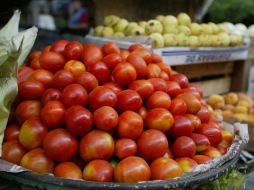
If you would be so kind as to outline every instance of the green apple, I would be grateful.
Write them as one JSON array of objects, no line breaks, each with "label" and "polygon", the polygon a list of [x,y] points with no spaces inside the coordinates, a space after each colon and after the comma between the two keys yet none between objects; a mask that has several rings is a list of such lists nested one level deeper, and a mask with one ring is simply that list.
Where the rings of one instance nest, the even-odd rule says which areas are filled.
[{"label": "green apple", "polygon": [[141,25],[142,29],[143,27],[145,31],[146,23],[148,22],[144,21],[141,21],[138,23],[140,27]]},{"label": "green apple", "polygon": [[114,15],[109,15],[105,17],[104,20],[104,25],[107,26],[112,26],[117,23],[120,19],[118,16]]},{"label": "green apple", "polygon": [[162,15],[158,15],[154,18],[160,22],[162,22],[164,18],[164,16]]},{"label": "green apple", "polygon": [[225,46],[225,47],[230,45],[230,39],[229,34],[225,33],[220,33],[219,32],[218,37],[219,42],[220,40],[221,46]]},{"label": "green apple", "polygon": [[124,32],[126,36],[130,36],[131,34],[132,29],[138,26],[139,25],[135,22],[129,22],[129,23],[126,28]]},{"label": "green apple", "polygon": [[125,37],[124,33],[122,32],[115,32],[113,36],[116,37]]},{"label": "green apple", "polygon": [[154,19],[153,20],[149,20],[146,24],[146,26],[145,31],[147,35],[149,35],[155,33],[162,33],[163,28],[161,23],[158,21]]},{"label": "green apple", "polygon": [[150,37],[152,41],[152,47],[155,48],[159,48],[164,47],[164,40],[163,36],[159,33],[154,33],[150,35]]},{"label": "green apple", "polygon": [[165,47],[172,46],[170,47],[175,46],[177,45],[177,41],[175,35],[173,34],[165,34],[163,35],[164,41],[164,45]]},{"label": "green apple", "polygon": [[136,26],[135,28],[134,26],[130,32],[130,36],[142,36],[146,33],[145,32],[144,28],[140,26]]},{"label": "green apple", "polygon": [[211,26],[207,24],[203,23],[202,25],[201,23],[202,30],[202,34],[204,34],[208,35],[213,34],[213,30]]},{"label": "green apple", "polygon": [[186,34],[181,33],[175,36],[176,37],[177,45],[180,46],[189,46],[189,40],[188,36],[184,35]]},{"label": "green apple", "polygon": [[125,19],[120,19],[114,26],[114,31],[117,32],[124,32],[124,31],[128,25],[129,22]]},{"label": "green apple", "polygon": [[218,37],[217,33],[216,35],[210,35],[211,41],[211,46],[215,47],[219,47],[220,46],[220,42],[218,38]]},{"label": "green apple", "polygon": [[170,25],[178,25],[178,21],[175,16],[170,15],[166,15],[168,16],[165,16],[161,22],[164,27]]},{"label": "green apple", "polygon": [[197,47],[200,46],[199,39],[197,36],[189,36],[189,46],[193,47]]},{"label": "green apple", "polygon": [[201,28],[200,24],[196,23],[191,23],[190,27],[191,33],[191,35],[196,35],[196,36],[201,34],[202,32],[202,26]]},{"label": "green apple", "polygon": [[102,36],[102,33],[104,29],[104,26],[100,25],[98,25],[94,30],[94,35],[97,36]]},{"label": "green apple", "polygon": [[183,25],[190,26],[191,22],[191,18],[189,17],[190,16],[185,13],[179,13],[177,17],[178,23],[179,25]]},{"label": "green apple", "polygon": [[180,25],[179,27],[178,25],[178,29],[179,33],[182,33],[188,36],[192,33],[191,32],[190,28],[184,25]]},{"label": "green apple", "polygon": [[163,34],[178,34],[179,30],[178,32],[178,26],[174,25],[166,25],[168,26],[164,26],[163,29]]},{"label": "green apple", "polygon": [[112,27],[106,27],[108,26],[104,27],[104,28],[102,32],[102,36],[105,37],[112,37],[114,34],[114,29],[113,31]]}]

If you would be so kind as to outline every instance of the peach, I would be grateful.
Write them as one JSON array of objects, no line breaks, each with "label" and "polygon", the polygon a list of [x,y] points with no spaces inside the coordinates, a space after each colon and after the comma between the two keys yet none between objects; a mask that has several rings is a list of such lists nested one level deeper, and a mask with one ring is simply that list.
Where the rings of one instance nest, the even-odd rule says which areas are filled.
[{"label": "peach", "polygon": [[228,93],[225,97],[225,102],[226,104],[235,105],[238,101],[238,97],[236,93],[230,92],[232,93]]},{"label": "peach", "polygon": [[208,100],[209,101],[207,101],[210,106],[215,109],[220,108],[225,105],[225,102],[223,96],[215,94],[216,95],[211,95]]},{"label": "peach", "polygon": [[188,157],[182,157],[180,158],[179,158],[175,160],[180,166],[184,172],[190,172],[194,170],[197,165],[198,165],[196,161]]}]

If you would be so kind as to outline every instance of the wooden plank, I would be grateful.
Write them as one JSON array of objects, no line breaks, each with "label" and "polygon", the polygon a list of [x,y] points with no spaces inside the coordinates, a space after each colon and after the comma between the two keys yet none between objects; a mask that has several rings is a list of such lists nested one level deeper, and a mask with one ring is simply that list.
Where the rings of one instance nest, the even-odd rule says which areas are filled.
[{"label": "wooden plank", "polygon": [[204,91],[204,97],[207,97],[213,94],[222,94],[226,93],[230,91],[230,84],[231,80],[230,77],[224,77],[215,79],[209,80],[204,80],[206,81],[193,82],[200,85],[201,85]]},{"label": "wooden plank", "polygon": [[216,63],[205,63],[199,64],[183,65],[175,66],[175,69],[176,71],[184,74],[190,79],[207,76],[211,76],[224,74],[226,75],[232,73],[233,69],[233,62],[220,62]]}]

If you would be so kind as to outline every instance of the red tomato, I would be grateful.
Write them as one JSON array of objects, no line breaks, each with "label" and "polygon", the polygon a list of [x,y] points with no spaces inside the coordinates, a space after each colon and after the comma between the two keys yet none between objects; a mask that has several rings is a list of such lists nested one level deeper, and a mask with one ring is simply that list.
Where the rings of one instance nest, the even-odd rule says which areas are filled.
[{"label": "red tomato", "polygon": [[141,97],[143,99],[145,99],[152,95],[154,91],[154,88],[152,84],[149,80],[141,79],[143,80],[136,80],[132,82],[129,86],[129,89],[135,90]]},{"label": "red tomato", "polygon": [[26,120],[30,118],[39,118],[40,116],[41,107],[41,103],[39,101],[31,100],[27,100],[22,102],[17,106],[15,113],[17,119],[19,123],[20,124],[21,124]]},{"label": "red tomato", "polygon": [[98,81],[94,75],[88,72],[85,72],[75,77],[75,83],[82,85],[86,90],[88,92],[90,92],[99,85],[98,82]]},{"label": "red tomato", "polygon": [[198,165],[196,161],[188,157],[182,157],[180,158],[179,158],[175,160],[180,166],[184,172],[190,172],[194,170],[197,166]]},{"label": "red tomato", "polygon": [[168,158],[174,159],[174,157],[173,153],[169,147],[168,149],[164,155],[163,156],[163,157]]},{"label": "red tomato", "polygon": [[18,140],[19,132],[20,132],[20,128],[19,126],[15,124],[10,124],[12,125],[8,125],[5,130],[4,133],[4,141]]},{"label": "red tomato", "polygon": [[110,77],[110,71],[106,64],[103,62],[97,62],[93,64],[88,67],[88,71],[96,77],[99,83],[99,84],[103,84],[109,81]]},{"label": "red tomato", "polygon": [[127,138],[136,139],[140,136],[143,131],[143,120],[140,115],[132,111],[124,111],[119,117],[118,123],[117,130],[118,135],[122,138]]},{"label": "red tomato", "polygon": [[65,65],[66,61],[64,57],[64,56],[59,53],[53,52],[45,52],[41,54],[39,61],[42,68],[48,70],[52,72],[55,72],[59,70],[63,69],[64,65]]},{"label": "red tomato", "polygon": [[170,129],[169,134],[173,136],[173,137],[186,136],[190,136],[192,133],[194,129],[194,128],[191,121],[186,117],[182,115],[176,115],[174,118],[174,123],[172,127]]},{"label": "red tomato", "polygon": [[75,77],[78,76],[86,71],[86,67],[85,66],[82,62],[75,60],[71,60],[67,62],[64,67],[64,70],[70,71]]},{"label": "red tomato", "polygon": [[97,87],[91,91],[89,95],[89,99],[90,107],[93,111],[103,106],[106,106],[115,107],[115,106],[117,102],[117,95],[109,88],[101,86],[99,86]]},{"label": "red tomato", "polygon": [[60,90],[61,90],[65,87],[72,83],[73,83],[74,79],[74,75],[69,71],[63,70],[61,70],[55,73],[53,78],[52,87],[56,88]]},{"label": "red tomato", "polygon": [[64,50],[66,46],[69,42],[70,41],[64,40],[59,40],[55,42],[51,45],[50,51],[52,51],[63,54],[64,52]]},{"label": "red tomato", "polygon": [[47,157],[44,150],[40,148],[36,148],[26,153],[23,157],[20,163],[21,166],[23,167],[39,173],[52,173],[54,169],[54,161]]},{"label": "red tomato", "polygon": [[137,79],[143,79],[145,76],[147,72],[147,65],[143,58],[140,56],[134,54],[130,54],[127,59],[127,63],[128,62],[135,68],[137,75]]},{"label": "red tomato", "polygon": [[82,56],[82,60],[85,65],[88,66],[92,65],[99,61],[101,61],[103,57],[103,53],[100,47],[94,44],[88,44],[84,45],[84,50]]},{"label": "red tomato", "polygon": [[39,58],[36,58],[32,60],[31,61],[29,65],[30,67],[31,68],[36,70],[37,69],[42,69],[41,64],[40,66]]},{"label": "red tomato", "polygon": [[46,46],[46,47],[42,49],[42,53],[49,52],[51,51],[51,45],[50,45]]},{"label": "red tomato", "polygon": [[48,101],[58,100],[60,101],[62,96],[61,92],[59,90],[51,88],[47,89],[42,95],[41,102],[44,106]]},{"label": "red tomato", "polygon": [[85,108],[81,106],[77,105],[73,105],[66,110],[65,115],[65,122],[67,130],[73,135],[77,136],[81,136],[86,134],[92,128],[93,122],[93,116],[91,112]]},{"label": "red tomato", "polygon": [[196,146],[194,141],[189,137],[185,136],[181,136],[176,139],[173,144],[173,150],[176,157],[188,157],[192,158],[195,155],[196,151]]},{"label": "red tomato", "polygon": [[187,106],[185,102],[183,102],[185,101],[179,98],[175,98],[171,101],[170,112],[174,115],[180,115],[185,114],[187,110]]},{"label": "red tomato", "polygon": [[103,87],[105,87],[109,88],[116,94],[117,94],[123,90],[121,86],[114,82],[108,82],[104,84],[103,83]]},{"label": "red tomato", "polygon": [[30,78],[30,79],[38,81],[42,83],[46,88],[50,86],[53,80],[53,76],[54,76],[51,72],[43,69],[38,69],[34,71],[33,72]]},{"label": "red tomato", "polygon": [[222,155],[218,149],[214,147],[211,146],[209,147],[204,151],[203,150],[202,155],[208,156],[212,158],[220,157]]},{"label": "red tomato", "polygon": [[29,62],[30,62],[34,59],[38,59],[40,56],[42,52],[40,51],[33,51],[29,54],[28,59],[29,57]]},{"label": "red tomato", "polygon": [[210,112],[207,107],[203,106],[201,106],[201,109],[197,112],[197,116],[198,116],[202,123],[207,123],[209,121],[211,113]]},{"label": "red tomato", "polygon": [[144,46],[138,43],[133,43],[133,44],[129,46],[128,51],[132,52],[133,51],[137,49],[144,49]]},{"label": "red tomato", "polygon": [[152,180],[165,180],[172,179],[177,177],[181,177],[183,175],[183,171],[177,162],[170,158],[166,158],[162,157],[153,161],[151,165],[150,164],[151,172],[152,176],[151,177]]},{"label": "red tomato", "polygon": [[107,42],[103,45],[102,50],[103,54],[106,55],[113,53],[115,53],[120,54],[120,50],[116,43],[111,41],[112,42]]},{"label": "red tomato", "polygon": [[181,88],[179,84],[177,82],[173,81],[166,81],[167,87],[167,92],[170,96],[172,98],[176,97],[177,95],[181,93]]},{"label": "red tomato", "polygon": [[3,142],[2,151],[2,159],[3,159],[9,162],[19,165],[22,158],[25,154],[26,152],[23,146],[16,140],[10,140],[12,141],[8,141],[4,143]]},{"label": "red tomato", "polygon": [[169,76],[169,80],[172,81],[174,81],[178,83],[181,87],[182,88],[187,88],[189,86],[189,82],[187,77],[184,75],[180,73],[176,73],[178,74],[173,74]]},{"label": "red tomato", "polygon": [[135,54],[140,56],[145,60],[151,55],[148,49],[142,48],[138,48],[140,49],[136,49],[130,53]]},{"label": "red tomato", "polygon": [[114,141],[112,137],[109,133],[99,130],[93,130],[90,132],[81,139],[79,149],[80,155],[82,159],[86,161],[90,161],[96,159],[103,159],[107,160],[110,159],[114,152]]},{"label": "red tomato", "polygon": [[122,57],[120,57],[122,56],[116,53],[112,53],[107,55],[101,60],[105,63],[106,63],[106,64],[110,70],[113,70],[115,66],[119,63],[123,61]]},{"label": "red tomato", "polygon": [[117,98],[118,99],[117,103],[117,107],[120,112],[123,112],[128,110],[137,112],[142,106],[142,100],[140,96],[136,91],[128,89],[129,90],[123,90],[122,92],[118,93]]},{"label": "red tomato", "polygon": [[152,83],[152,84],[154,88],[154,91],[162,91],[167,92],[167,84],[165,80],[158,78],[152,78],[148,80]]},{"label": "red tomato", "polygon": [[165,132],[169,130],[173,124],[174,123],[174,119],[172,115],[167,109],[163,108],[153,108],[155,109],[151,109],[147,114],[147,115],[145,119],[145,124],[146,128],[151,129],[157,129],[163,132]]},{"label": "red tomato", "polygon": [[201,104],[199,100],[193,95],[189,93],[182,93],[184,94],[180,94],[176,97],[182,99],[185,101],[185,102],[187,106],[187,112],[192,114],[196,114],[201,108]]},{"label": "red tomato", "polygon": [[125,138],[120,138],[122,139],[118,139],[115,144],[115,156],[120,159],[122,159],[127,157],[136,155],[137,151],[137,145],[135,141],[131,139]]},{"label": "red tomato", "polygon": [[18,69],[18,73],[17,77],[18,83],[24,82],[25,81],[29,79],[32,74],[34,70],[31,68],[26,66],[22,66]]},{"label": "red tomato", "polygon": [[49,132],[44,139],[43,143],[43,147],[45,151],[46,154],[52,159],[58,161],[63,161],[61,162],[69,161],[75,156],[78,150],[78,143],[77,139],[70,134],[67,130],[60,128],[59,129],[55,129]]},{"label": "red tomato", "polygon": [[113,78],[116,83],[122,86],[127,86],[133,82],[137,77],[137,73],[134,66],[129,63],[125,62],[122,62],[115,66],[115,67],[112,73]]},{"label": "red tomato", "polygon": [[34,118],[30,118],[23,123],[20,129],[19,136],[19,141],[26,149],[30,150],[41,146],[44,138],[48,132],[48,128],[46,126],[40,119]]},{"label": "red tomato", "polygon": [[128,50],[120,50],[120,56],[121,56],[123,61],[127,61],[126,60],[130,53]]},{"label": "red tomato", "polygon": [[203,135],[207,136],[207,137],[209,140],[212,146],[217,146],[222,140],[222,136],[221,131],[220,129],[216,127],[212,127],[211,125],[207,124],[202,124],[202,125],[199,129],[199,133],[203,134]]},{"label": "red tomato", "polygon": [[95,111],[93,116],[95,125],[98,128],[102,130],[110,132],[111,131],[117,126],[118,122],[118,114],[115,110],[114,108],[108,106],[104,106],[102,107],[101,107]]},{"label": "red tomato", "polygon": [[199,128],[200,126],[201,128],[201,121],[196,115],[190,114],[185,114],[184,116],[188,118],[192,123],[192,125],[194,128],[194,130],[198,130]]},{"label": "red tomato", "polygon": [[170,66],[160,62],[156,64],[160,67],[161,71],[166,72],[168,76],[169,77],[172,73],[173,75],[172,70]]},{"label": "red tomato", "polygon": [[80,43],[76,41],[71,41],[67,43],[64,49],[64,56],[65,56],[67,60],[78,60],[80,59],[83,52],[83,45]]},{"label": "red tomato", "polygon": [[45,91],[45,87],[44,86],[41,82],[33,80],[26,80],[18,85],[18,90],[19,97],[23,98],[24,99],[31,99],[29,100],[35,99],[39,99],[44,91]]},{"label": "red tomato", "polygon": [[63,89],[62,94],[62,99],[64,104],[68,107],[72,106],[73,105],[77,105],[84,106],[86,105],[88,100],[88,96],[87,92],[83,86],[79,84],[70,84]]},{"label": "red tomato", "polygon": [[163,61],[161,56],[157,54],[152,53],[149,57],[147,57],[146,61],[148,64],[153,63],[162,63]]},{"label": "red tomato", "polygon": [[198,84],[189,84],[189,88],[194,89],[196,89],[199,93],[201,98],[203,98],[204,93],[202,87]]},{"label": "red tomato", "polygon": [[148,64],[147,69],[146,78],[159,78],[160,76],[161,71],[160,67],[156,64]]},{"label": "red tomato", "polygon": [[85,167],[83,171],[83,176],[84,180],[89,181],[106,182],[111,182],[113,178],[114,169],[113,168],[109,162],[105,160],[101,160],[97,159],[99,160],[94,160],[88,163]]},{"label": "red tomato", "polygon": [[183,88],[181,91],[181,93],[189,93],[193,95],[200,100],[201,98],[200,94],[196,89],[192,88]]},{"label": "red tomato", "polygon": [[194,160],[199,164],[203,164],[212,160],[212,158],[208,156],[202,155],[196,155],[193,157],[193,161]]},{"label": "red tomato", "polygon": [[164,79],[162,80],[168,81],[169,80],[169,76],[168,75],[165,71],[161,71],[159,78]]},{"label": "red tomato", "polygon": [[156,108],[162,108],[169,109],[171,104],[171,100],[169,95],[165,92],[161,91],[155,91],[148,99],[146,103],[146,107],[149,109]]},{"label": "red tomato", "polygon": [[163,156],[166,152],[168,149],[168,142],[167,138],[164,133],[158,130],[154,129],[151,129],[144,131],[137,141],[138,152],[141,157],[148,161],[151,161],[158,158]]},{"label": "red tomato", "polygon": [[41,118],[44,123],[50,128],[52,129],[57,128],[62,126],[64,122],[65,108],[63,104],[59,101],[55,100],[54,101],[50,101],[45,104],[41,111]]},{"label": "red tomato", "polygon": [[140,116],[141,116],[143,120],[146,118],[148,111],[145,107],[142,106],[139,110],[138,112]]},{"label": "red tomato", "polygon": [[141,181],[146,181],[150,180],[151,175],[151,171],[149,166],[145,160],[140,157],[132,156],[130,156],[120,161],[116,166],[114,170],[114,177],[116,182],[127,183],[135,183]]},{"label": "red tomato", "polygon": [[196,133],[193,133],[191,136],[191,137],[195,143],[196,145],[196,150],[197,152],[201,152],[205,150],[210,146],[210,142],[208,138],[204,135]]},{"label": "red tomato", "polygon": [[75,163],[71,162],[62,162],[60,163],[55,167],[54,171],[54,175],[57,177],[65,178],[70,179],[82,179],[82,172],[80,168]]}]

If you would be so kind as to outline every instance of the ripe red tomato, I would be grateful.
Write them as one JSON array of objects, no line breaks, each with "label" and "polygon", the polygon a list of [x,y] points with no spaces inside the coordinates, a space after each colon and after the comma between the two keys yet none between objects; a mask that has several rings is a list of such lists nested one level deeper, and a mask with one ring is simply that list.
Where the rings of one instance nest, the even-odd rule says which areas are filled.
[{"label": "ripe red tomato", "polygon": [[166,152],[168,149],[168,142],[167,138],[164,133],[158,130],[154,129],[149,129],[145,131],[144,131],[137,141],[138,152],[141,157],[148,161],[151,161],[158,158],[163,156]]},{"label": "ripe red tomato", "polygon": [[189,82],[187,77],[183,74],[179,73],[175,74],[173,74],[169,76],[169,80],[172,81],[174,81],[178,83],[181,87],[182,88],[187,88],[189,86]]},{"label": "ripe red tomato", "polygon": [[15,124],[10,124],[12,125],[8,125],[5,130],[4,133],[4,141],[18,140],[19,132],[20,132],[20,128],[19,126]]},{"label": "ripe red tomato", "polygon": [[181,91],[181,93],[189,93],[193,95],[200,100],[201,100],[200,94],[196,89],[192,88],[183,88]]},{"label": "ripe red tomato", "polygon": [[67,130],[60,128],[59,129],[55,129],[49,132],[44,139],[43,143],[43,147],[48,157],[54,160],[59,161],[65,162],[66,161],[70,161],[76,154],[78,150],[78,143],[77,139],[70,134]]},{"label": "ripe red tomato", "polygon": [[146,78],[159,78],[160,76],[161,71],[160,67],[156,64],[148,64],[147,69]]},{"label": "ripe red tomato", "polygon": [[140,136],[143,131],[143,120],[140,115],[132,111],[124,111],[119,117],[117,129],[117,134],[118,132],[119,137],[123,138],[127,138],[136,139]]},{"label": "ripe red tomato", "polygon": [[115,106],[117,102],[117,95],[109,88],[101,86],[98,86],[91,91],[89,95],[89,99],[90,107],[93,111],[103,106],[106,106],[115,107]]},{"label": "ripe red tomato", "polygon": [[151,172],[152,176],[151,177],[152,180],[166,180],[178,177],[180,177],[183,175],[183,171],[177,162],[170,158],[166,158],[162,157],[153,161],[151,165],[150,164]]},{"label": "ripe red tomato", "polygon": [[117,126],[118,122],[118,114],[115,110],[114,108],[108,106],[105,106],[101,107],[95,111],[93,116],[95,125],[98,128],[102,130],[110,132]]},{"label": "ripe red tomato", "polygon": [[40,148],[36,148],[26,153],[23,157],[20,163],[21,166],[23,167],[39,173],[52,173],[54,169],[54,161],[47,157],[44,150]]},{"label": "ripe red tomato", "polygon": [[127,61],[126,60],[130,53],[128,50],[120,50],[120,56],[121,56],[123,61]]},{"label": "ripe red tomato", "polygon": [[203,98],[203,93],[204,93],[202,88],[199,84],[195,84],[191,83],[190,85],[189,83],[189,88],[192,89],[194,89],[198,91],[200,95],[201,98]]},{"label": "ripe red tomato", "polygon": [[67,60],[78,60],[80,59],[83,52],[83,45],[80,43],[76,41],[71,41],[67,43],[64,49],[64,56],[65,56]]},{"label": "ripe red tomato", "polygon": [[158,78],[152,78],[148,80],[152,83],[152,84],[154,88],[154,91],[162,91],[167,92],[167,84],[165,80]]},{"label": "ripe red tomato", "polygon": [[46,47],[42,49],[42,53],[49,52],[51,51],[51,45],[50,45],[46,46]]},{"label": "ripe red tomato", "polygon": [[73,105],[66,110],[65,115],[65,123],[68,131],[73,135],[77,136],[81,136],[89,132],[92,127],[93,123],[93,116],[91,112],[85,108],[79,105]]},{"label": "ripe red tomato", "polygon": [[156,64],[160,67],[161,71],[165,72],[166,74],[167,72],[168,78],[172,73],[173,75],[173,72],[171,68],[172,67],[161,62],[160,62]]},{"label": "ripe red tomato", "polygon": [[64,70],[70,71],[74,76],[78,76],[86,71],[86,67],[85,66],[82,62],[75,60],[71,60],[67,62],[64,67]]},{"label": "ripe red tomato", "polygon": [[32,68],[25,66],[21,66],[18,70],[17,78],[18,82],[19,83],[23,82],[29,79],[32,74],[34,70]]},{"label": "ripe red tomato", "polygon": [[80,155],[82,159],[86,161],[90,161],[96,159],[103,159],[107,160],[110,159],[114,152],[114,141],[112,137],[109,133],[99,130],[93,130],[90,132],[81,139],[79,149]]},{"label": "ripe red tomato", "polygon": [[120,50],[117,44],[116,43],[111,41],[112,42],[107,42],[103,45],[102,50],[102,51],[104,55],[104,56],[112,53],[120,54]]},{"label": "ripe red tomato", "polygon": [[221,131],[219,128],[211,126],[212,125],[206,124],[201,124],[203,125],[199,128],[198,132],[206,136],[209,140],[211,144],[211,145],[216,147],[222,140],[222,136]]},{"label": "ripe red tomato", "polygon": [[145,127],[149,129],[157,129],[163,132],[167,132],[170,129],[174,122],[174,119],[172,115],[167,109],[163,108],[156,108],[152,109],[148,112],[146,117],[145,120]]},{"label": "ripe red tomato", "polygon": [[144,49],[144,46],[138,43],[133,43],[133,44],[129,46],[128,51],[132,52],[133,51],[137,49]]},{"label": "ripe red tomato", "polygon": [[168,81],[169,80],[169,76],[168,75],[165,71],[161,71],[159,78],[164,79],[162,80]]},{"label": "ripe red tomato", "polygon": [[2,158],[7,161],[16,164],[20,164],[20,162],[22,158],[25,154],[26,152],[23,146],[16,140],[10,140],[12,141],[8,141],[4,143],[3,142],[2,151]]},{"label": "ripe red tomato", "polygon": [[49,101],[58,100],[60,101],[62,96],[61,92],[57,89],[50,88],[45,91],[44,92],[42,95],[41,99],[41,103],[44,105]]},{"label": "ripe red tomato", "polygon": [[140,116],[141,116],[143,120],[146,118],[148,111],[143,105],[139,110],[138,112]]},{"label": "ripe red tomato", "polygon": [[113,53],[106,55],[102,60],[105,64],[106,62],[106,64],[111,71],[112,71],[117,64],[123,61],[123,60],[120,54],[114,53]]},{"label": "ripe red tomato", "polygon": [[116,83],[122,86],[127,86],[132,83],[132,82],[136,80],[137,76],[137,73],[134,66],[127,62],[122,62],[115,66],[115,67],[112,73],[113,78]]},{"label": "ripe red tomato", "polygon": [[124,90],[117,94],[117,109],[121,112],[127,111],[128,110],[137,112],[142,106],[142,100],[140,96],[136,91],[128,89],[129,90]]},{"label": "ripe red tomato", "polygon": [[177,95],[181,93],[181,88],[179,84],[177,82],[173,81],[166,81],[167,87],[167,92],[170,96],[172,98],[176,97]]},{"label": "ripe red tomato", "polygon": [[41,82],[44,86],[44,87],[48,88],[51,84],[53,80],[53,76],[54,76],[51,72],[44,69],[38,69],[34,71],[33,72],[30,78],[31,80],[35,80]]},{"label": "ripe red tomato", "polygon": [[39,99],[44,91],[45,91],[45,87],[44,86],[41,82],[33,80],[26,80],[26,81],[19,83],[18,88],[19,92],[18,90],[19,97],[20,97],[24,99],[28,99],[32,100],[35,99]]},{"label": "ripe red tomato", "polygon": [[53,78],[52,87],[56,88],[60,90],[61,90],[65,87],[74,82],[74,75],[69,71],[63,70],[59,70],[59,71],[55,73]]},{"label": "ripe red tomato", "polygon": [[201,121],[196,115],[190,114],[185,114],[184,116],[188,118],[192,123],[193,128],[194,126],[194,131],[198,130],[199,128],[200,126],[201,128]]},{"label": "ripe red tomato", "polygon": [[86,90],[89,93],[90,92],[99,85],[98,81],[94,75],[88,72],[85,72],[75,77],[75,83],[82,85]]},{"label": "ripe red tomato", "polygon": [[196,151],[196,146],[194,141],[189,137],[185,136],[181,136],[176,139],[173,144],[173,150],[176,157],[188,157],[192,158],[195,155]]},{"label": "ripe red tomato", "polygon": [[101,61],[103,57],[103,53],[100,47],[94,44],[87,44],[83,46],[84,48],[84,50],[81,58],[83,62],[86,66],[89,66],[94,64],[99,61]]},{"label": "ripe red tomato", "polygon": [[180,166],[184,172],[190,172],[194,170],[198,165],[196,161],[191,158],[187,157],[183,157],[179,158],[175,159],[175,160]]},{"label": "ripe red tomato", "polygon": [[133,66],[134,66],[135,69],[137,74],[137,79],[143,79],[145,76],[147,72],[147,65],[143,58],[140,56],[134,54],[130,54],[127,58],[127,62],[128,62]]},{"label": "ripe red tomato", "polygon": [[190,136],[192,133],[194,129],[194,128],[191,121],[186,117],[182,115],[175,115],[174,119],[174,123],[173,125],[170,129],[169,134],[173,136],[173,137],[186,136]]},{"label": "ripe red tomato", "polygon": [[41,118],[42,120],[49,128],[54,129],[62,126],[64,122],[65,108],[63,104],[59,101],[55,100],[54,101],[50,101],[45,104],[41,111]]},{"label": "ripe red tomato", "polygon": [[69,107],[73,105],[77,105],[84,106],[86,105],[88,100],[88,96],[87,92],[83,86],[79,84],[70,84],[63,89],[62,94],[62,99],[65,106]]},{"label": "ripe red tomato", "polygon": [[65,178],[70,179],[82,179],[82,172],[80,168],[75,163],[71,162],[62,162],[60,163],[55,167],[54,171],[54,175],[57,177]]},{"label": "ripe red tomato", "polygon": [[187,110],[187,106],[185,102],[183,102],[185,101],[179,98],[175,98],[171,101],[170,112],[174,115],[180,115],[185,114]]},{"label": "ripe red tomato", "polygon": [[19,104],[18,105],[15,112],[16,117],[19,123],[19,124],[23,124],[23,122],[30,118],[38,118],[40,117],[41,107],[41,103],[39,101],[31,100],[27,100],[25,101],[24,101]]},{"label": "ripe red tomato", "polygon": [[152,95],[154,91],[154,88],[152,84],[149,80],[141,79],[143,80],[136,80],[132,82],[129,86],[129,89],[135,90],[141,97],[143,99],[145,99]]},{"label": "ripe red tomato", "polygon": [[145,160],[140,157],[132,156],[130,156],[120,161],[116,166],[114,170],[114,177],[116,182],[127,183],[135,183],[141,181],[147,181],[150,179],[151,175],[151,171],[149,166]]},{"label": "ripe red tomato", "polygon": [[110,71],[107,65],[103,62],[97,62],[93,64],[88,67],[88,71],[96,77],[98,81],[101,85],[109,81],[110,77]]},{"label": "ripe red tomato", "polygon": [[163,61],[161,56],[157,54],[152,53],[149,57],[147,57],[146,61],[148,64],[153,63],[162,63]]},{"label": "ripe red tomato", "polygon": [[83,176],[84,180],[90,181],[105,182],[111,182],[113,178],[114,169],[113,168],[109,162],[105,160],[101,160],[97,159],[99,160],[94,160],[88,163],[85,167],[83,171]]},{"label": "ripe red tomato", "polygon": [[122,159],[127,157],[136,155],[137,151],[137,145],[135,141],[131,139],[125,138],[120,138],[122,139],[118,139],[115,144],[115,156],[120,159]]},{"label": "ripe red tomato", "polygon": [[147,49],[143,48],[140,48],[136,49],[130,52],[133,54],[135,54],[140,56],[145,60],[151,55],[150,51]]},{"label": "ripe red tomato", "polygon": [[197,152],[201,152],[205,150],[210,146],[210,142],[208,138],[204,135],[196,133],[192,133],[192,135],[190,137],[192,138],[196,145],[196,150]]},{"label": "ripe red tomato", "polygon": [[30,150],[41,146],[44,139],[44,138],[48,132],[48,128],[47,127],[40,119],[36,118],[30,118],[23,123],[20,129],[19,136],[19,141],[26,149]]},{"label": "ripe red tomato", "polygon": [[64,56],[59,53],[53,52],[43,52],[40,57],[39,59],[41,67],[44,69],[48,70],[52,72],[55,72],[59,70],[63,69],[64,65],[65,65],[66,61],[64,57]]},{"label": "ripe red tomato", "polygon": [[202,123],[207,123],[209,121],[211,113],[209,111],[207,107],[203,106],[201,106],[201,109],[197,112],[197,116],[198,116]]},{"label": "ripe red tomato", "polygon": [[162,108],[169,109],[171,104],[171,100],[169,95],[165,92],[161,91],[156,91],[147,99],[146,106],[148,109],[157,108]]},{"label": "ripe red tomato", "polygon": [[52,51],[63,54],[64,52],[64,50],[66,46],[69,42],[70,41],[64,40],[59,40],[55,42],[51,45],[50,50],[51,51]]},{"label": "ripe red tomato", "polygon": [[32,60],[31,61],[29,65],[30,68],[35,69],[42,69],[41,64],[40,66],[39,58],[36,58]]},{"label": "ripe red tomato", "polygon": [[193,161],[194,160],[199,164],[203,164],[210,161],[211,159],[212,161],[212,158],[208,156],[202,155],[196,155],[193,157]]},{"label": "ripe red tomato", "polygon": [[187,112],[192,114],[196,114],[200,109],[201,108],[201,104],[199,100],[193,95],[189,93],[182,93],[184,94],[180,94],[176,97],[182,99],[185,101],[185,102],[187,106]]},{"label": "ripe red tomato", "polygon": [[33,59],[38,59],[40,56],[42,52],[40,51],[33,51],[29,54],[28,58],[30,63]]},{"label": "ripe red tomato", "polygon": [[208,156],[212,158],[220,157],[222,155],[218,149],[212,146],[209,146],[206,150],[201,153],[203,155]]},{"label": "ripe red tomato", "polygon": [[103,83],[103,87],[105,87],[109,88],[116,94],[117,94],[123,90],[121,86],[114,82],[108,82],[104,84]]}]

